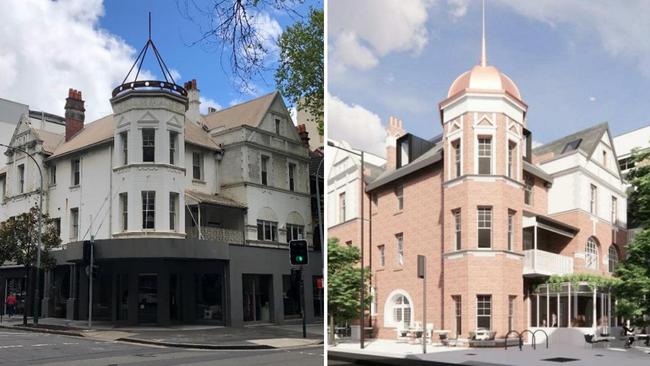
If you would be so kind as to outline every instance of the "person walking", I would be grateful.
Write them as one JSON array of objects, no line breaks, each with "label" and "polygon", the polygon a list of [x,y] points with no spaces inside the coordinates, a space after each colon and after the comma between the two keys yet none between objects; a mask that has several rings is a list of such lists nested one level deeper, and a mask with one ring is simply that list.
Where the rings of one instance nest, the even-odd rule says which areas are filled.
[{"label": "person walking", "polygon": [[16,308],[16,301],[17,303],[16,297],[14,293],[10,293],[6,300],[7,309],[10,319],[14,314],[15,316]]},{"label": "person walking", "polygon": [[633,327],[628,327],[628,326],[624,324],[622,328],[624,334],[627,338],[626,342],[625,343],[625,348],[631,348],[631,347],[635,340],[634,329]]}]

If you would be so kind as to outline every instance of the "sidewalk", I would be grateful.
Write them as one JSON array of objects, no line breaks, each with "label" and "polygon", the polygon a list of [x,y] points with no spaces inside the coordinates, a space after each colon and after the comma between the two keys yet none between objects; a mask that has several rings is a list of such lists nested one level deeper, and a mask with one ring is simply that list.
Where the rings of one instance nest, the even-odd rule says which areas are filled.
[{"label": "sidewalk", "polygon": [[[612,343],[611,348],[599,348],[568,346],[560,344],[551,344],[548,349],[539,345],[536,350],[529,346],[525,346],[522,351],[515,347],[509,347],[507,351],[503,347],[495,348],[472,348],[435,346],[427,345],[427,354],[423,354],[421,345],[410,344],[391,340],[379,340],[373,339],[365,342],[365,349],[360,349],[358,342],[344,341],[332,347],[328,347],[329,358],[350,361],[359,360],[363,364],[377,364],[379,360],[383,360],[381,364],[397,364],[398,359],[403,364],[412,364],[406,360],[419,364],[423,362],[429,362],[433,364],[518,365],[548,365],[557,362],[561,363],[568,362],[573,366],[610,366],[614,365],[637,366],[646,366],[650,364],[650,347],[638,346],[631,349],[624,349],[621,344]],[[371,360],[372,355],[380,358]],[[395,361],[391,362],[385,362],[391,359]]]},{"label": "sidewalk", "polygon": [[141,326],[117,327],[109,322],[93,322],[93,330],[88,330],[86,321],[73,321],[57,318],[39,318],[39,327],[35,329],[29,318],[28,327],[22,327],[22,317],[15,317],[11,319],[4,318],[0,327],[25,331],[34,331],[83,337],[107,341],[116,341],[174,347],[204,349],[256,349],[297,348],[323,344],[323,323],[307,324],[307,338],[302,338],[302,324],[263,324],[240,327],[232,327],[201,325],[177,325],[164,327],[152,326]]}]

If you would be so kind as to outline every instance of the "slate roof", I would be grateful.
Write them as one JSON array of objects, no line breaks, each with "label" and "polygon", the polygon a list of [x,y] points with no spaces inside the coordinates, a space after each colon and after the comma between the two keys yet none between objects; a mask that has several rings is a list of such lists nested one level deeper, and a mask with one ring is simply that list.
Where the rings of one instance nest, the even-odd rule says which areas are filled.
[{"label": "slate roof", "polygon": [[[608,124],[605,122],[571,134],[549,143],[539,146],[533,150],[533,155],[543,155],[548,153],[552,153],[554,157],[561,155],[566,145],[571,142],[576,140],[581,139],[578,149],[584,152],[587,156],[591,156],[603,135],[608,129]],[[571,153],[568,151],[564,153]]]},{"label": "slate roof", "polygon": [[[57,157],[85,149],[106,142],[112,141],[114,134],[114,130],[113,115],[111,114],[85,125],[83,129],[73,136],[70,140],[59,145],[54,151],[52,157]],[[187,120],[185,122],[185,142],[192,144],[212,149],[220,149],[218,145],[209,137],[208,133],[199,126]]]},{"label": "slate roof", "polygon": [[242,125],[248,125],[254,127],[258,127],[272,103],[279,94],[278,90],[273,92],[237,105],[211,113],[203,117],[205,123],[209,129],[220,128],[228,129],[238,127]]},{"label": "slate roof", "polygon": [[55,151],[56,147],[60,145],[65,139],[64,135],[56,133],[42,129],[32,128],[34,134],[36,138],[42,141],[42,147],[44,152],[51,154]]},{"label": "slate roof", "polygon": [[431,165],[441,160],[442,156],[442,143],[438,142],[437,144],[419,157],[407,165],[391,171],[385,171],[379,175],[379,176],[366,186],[366,191],[369,192],[384,185],[415,172],[421,169]]}]

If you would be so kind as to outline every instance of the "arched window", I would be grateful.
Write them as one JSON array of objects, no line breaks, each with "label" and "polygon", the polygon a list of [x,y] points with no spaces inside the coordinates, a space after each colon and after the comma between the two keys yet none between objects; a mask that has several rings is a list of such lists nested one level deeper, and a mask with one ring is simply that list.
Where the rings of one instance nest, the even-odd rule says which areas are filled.
[{"label": "arched window", "polygon": [[612,244],[609,248],[608,256],[609,264],[609,273],[613,273],[619,261],[618,251],[615,245]]},{"label": "arched window", "polygon": [[590,237],[587,242],[585,249],[585,264],[586,268],[593,269],[598,269],[598,244],[595,238]]},{"label": "arched window", "polygon": [[394,327],[404,329],[409,328],[412,315],[412,308],[411,301],[406,294],[398,290],[387,299],[386,305],[384,311],[384,321],[386,327]]}]

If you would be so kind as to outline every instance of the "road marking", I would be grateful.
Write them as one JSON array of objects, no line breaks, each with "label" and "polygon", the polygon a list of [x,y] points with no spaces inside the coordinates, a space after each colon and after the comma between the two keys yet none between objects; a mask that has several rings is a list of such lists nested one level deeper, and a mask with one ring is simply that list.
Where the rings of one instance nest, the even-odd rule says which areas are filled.
[{"label": "road marking", "polygon": [[22,345],[9,345],[7,346],[0,346],[0,349],[13,348],[20,348],[24,346]]},{"label": "road marking", "polygon": [[64,342],[63,345],[77,345],[80,343],[76,342]]},{"label": "road marking", "polygon": [[56,344],[35,344],[31,346],[36,347],[40,347],[49,346],[53,346]]}]

